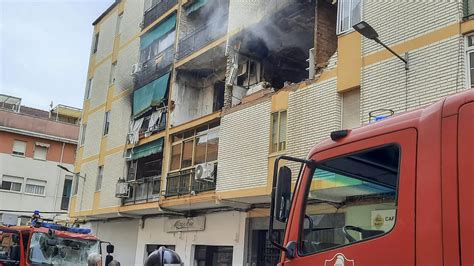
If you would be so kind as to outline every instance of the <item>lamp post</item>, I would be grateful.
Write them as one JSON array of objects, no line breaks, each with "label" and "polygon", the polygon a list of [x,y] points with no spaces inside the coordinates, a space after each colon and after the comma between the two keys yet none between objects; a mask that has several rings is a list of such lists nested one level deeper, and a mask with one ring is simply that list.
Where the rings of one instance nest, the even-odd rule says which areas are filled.
[{"label": "lamp post", "polygon": [[371,40],[373,40],[381,45],[391,53],[404,62],[405,66],[405,70],[408,70],[409,68],[408,53],[405,53],[405,58],[402,57],[381,41],[380,41],[378,33],[366,22],[362,21],[352,26],[355,30],[362,35],[367,38]]},{"label": "lamp post", "polygon": [[[63,166],[59,164],[56,166],[63,170],[76,176],[76,178],[80,177],[81,178],[84,180],[83,183],[83,188],[81,193],[80,208],[81,210],[82,208],[82,203],[84,191],[85,182],[86,178],[86,174],[85,176],[79,175],[81,174],[77,172],[77,173],[70,170],[64,166]],[[76,183],[79,184],[79,183],[80,182]]]}]

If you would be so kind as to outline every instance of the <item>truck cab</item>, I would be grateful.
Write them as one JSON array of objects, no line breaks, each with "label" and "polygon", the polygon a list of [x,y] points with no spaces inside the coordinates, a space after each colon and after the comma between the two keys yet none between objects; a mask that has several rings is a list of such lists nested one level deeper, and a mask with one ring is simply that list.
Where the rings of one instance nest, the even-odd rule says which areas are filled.
[{"label": "truck cab", "polygon": [[[471,195],[474,187],[474,160],[472,154],[474,147],[474,91],[470,90],[444,99],[430,106],[385,119],[356,129],[333,132],[331,138],[315,146],[305,159],[283,157],[276,160],[270,219],[270,241],[282,250],[280,265],[464,265],[474,265],[474,256],[472,250],[474,246],[474,199]],[[280,243],[271,237],[274,229],[285,228],[285,239]]]},{"label": "truck cab", "polygon": [[[86,231],[81,228],[68,228],[53,224],[50,227],[43,223],[38,226],[0,226],[0,266],[21,265],[19,266],[38,265],[87,265],[88,256],[92,254],[101,254],[101,241],[95,236]],[[107,245],[107,253],[113,253],[113,245]]]}]

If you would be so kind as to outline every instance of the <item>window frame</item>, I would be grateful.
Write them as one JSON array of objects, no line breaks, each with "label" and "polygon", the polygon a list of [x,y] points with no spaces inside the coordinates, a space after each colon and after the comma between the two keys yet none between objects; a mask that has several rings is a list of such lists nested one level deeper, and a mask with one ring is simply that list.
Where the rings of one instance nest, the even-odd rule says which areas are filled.
[{"label": "window frame", "polygon": [[[46,161],[47,159],[49,148],[41,145],[35,144],[34,147],[33,155],[33,159],[42,161]],[[45,155],[44,159],[42,158],[37,158],[36,153],[38,148],[44,148],[45,150]]]},{"label": "window frame", "polygon": [[[7,192],[20,194],[23,193],[25,181],[25,178],[16,176],[6,175],[2,175],[0,179],[0,192],[2,191]],[[21,182],[9,181],[5,181],[4,179],[6,176],[15,178],[22,179]],[[20,188],[17,192],[17,190],[12,190],[12,183],[19,184],[20,184]],[[3,182],[9,182],[10,184],[10,189],[3,189]]]},{"label": "window frame", "polygon": [[95,188],[95,192],[100,192],[102,187],[104,171],[104,166],[102,165],[100,166],[98,166],[98,171],[97,175]]},{"label": "window frame", "polygon": [[[309,176],[313,176],[315,171],[318,167],[318,164],[344,157],[387,147],[393,146],[393,145],[397,146],[399,151],[397,180],[395,200],[394,201],[394,206],[396,206],[396,212],[394,224],[392,228],[388,231],[382,234],[367,238],[359,241],[346,243],[344,244],[310,253],[303,253],[303,245],[304,223],[305,219],[307,202],[311,186],[309,183],[312,181],[312,178],[308,178],[305,191],[304,189],[304,200],[301,205],[302,209],[301,214],[298,218],[299,228],[297,244],[297,252],[298,256],[302,257],[306,257],[313,256],[326,252],[348,247],[355,244],[358,244],[385,236],[391,233],[397,225],[398,218],[400,186],[402,158],[402,150],[403,144],[396,141],[394,141],[358,150],[350,153],[340,154],[340,155],[323,160],[314,165],[310,170]],[[297,182],[301,182],[304,180],[298,180]],[[298,177],[301,178],[302,176]]]},{"label": "window frame", "polygon": [[117,61],[114,61],[111,65],[111,67],[109,75],[109,87],[115,84],[116,78]]},{"label": "window frame", "polygon": [[[27,148],[28,142],[26,141],[20,140],[16,140],[16,138],[13,142],[12,148],[12,152],[11,155],[13,156],[20,157],[24,157],[22,158],[26,157]],[[24,143],[24,150],[23,154],[19,154],[19,153],[17,154],[14,148],[15,148],[15,142],[19,142]]]},{"label": "window frame", "polygon": [[86,82],[85,99],[85,100],[89,100],[91,97],[93,81],[93,77],[89,78],[88,78]]},{"label": "window frame", "polygon": [[[27,178],[25,182],[24,194],[28,195],[37,196],[46,196],[46,192],[47,182],[46,180],[41,180],[37,179]],[[28,185],[38,187],[43,187],[43,193],[41,194],[31,192],[27,192],[27,187]],[[44,182],[44,185],[40,185],[34,184],[28,182],[29,180],[36,181]]]},{"label": "window frame", "polygon": [[71,194],[71,198],[73,196],[76,196],[78,194],[79,182],[79,176],[80,175],[76,174],[74,175],[73,176],[73,185]]},{"label": "window frame", "polygon": [[[215,131],[219,131],[220,125],[220,120],[218,125],[211,127],[209,127],[217,122],[210,122],[192,129],[186,130],[182,132],[171,135],[171,139],[176,136],[179,136],[179,139],[171,143],[170,158],[168,168],[169,169],[168,174],[193,169],[196,165],[195,155],[196,149],[196,140],[198,137],[207,136],[211,132]],[[184,148],[184,143],[192,140],[192,151],[191,166],[186,167],[182,167],[183,156]],[[172,153],[173,147],[180,145],[180,152],[179,167],[173,170],[171,169],[172,161]],[[205,162],[203,163],[214,163],[218,161],[218,159],[210,161],[207,160],[208,145],[207,144],[208,138],[206,141]],[[184,138],[184,134],[193,131],[193,135],[186,138]],[[197,132],[198,130],[204,127],[205,125],[208,129]],[[217,139],[220,139],[219,134]]]},{"label": "window frame", "polygon": [[[470,74],[471,67],[474,71],[474,66],[471,66],[470,64],[470,60],[469,56],[474,53],[474,34],[469,34],[465,35],[465,59],[466,63],[465,67],[466,75],[466,84],[468,88],[474,88],[474,86],[471,86],[473,79],[472,81],[471,72]],[[469,38],[472,37],[473,41],[473,45],[469,46]]]},{"label": "window frame", "polygon": [[[337,4],[337,8],[336,27],[336,35],[340,35],[354,31],[353,27],[352,26],[361,21],[363,21],[362,15],[363,5],[363,0],[347,0],[347,2],[342,1],[344,0],[339,0]],[[350,7],[349,8],[349,14],[348,18],[349,22],[349,26],[347,29],[341,30],[342,23],[341,18],[342,20],[343,4],[349,2]],[[354,7],[353,6],[353,1],[359,1],[360,5],[360,11],[359,18],[361,20],[355,23],[352,20],[352,15]]]},{"label": "window frame", "polygon": [[80,144],[79,142],[80,147],[84,146],[85,144],[86,137],[87,125],[85,122],[84,124],[82,124],[81,129],[81,133]]},{"label": "window frame", "polygon": [[123,17],[124,11],[120,12],[117,16],[116,27],[116,31],[115,33],[116,37],[120,36],[122,28]]},{"label": "window frame", "polygon": [[[286,152],[287,147],[288,131],[288,112],[285,108],[285,110],[281,110],[277,111],[271,113],[270,118],[271,122],[270,123],[270,154],[275,154],[282,153]],[[280,149],[280,144],[283,143],[280,138],[281,126],[281,115],[282,113],[286,113],[285,131],[284,148]],[[277,139],[276,146],[276,150],[273,149],[273,140],[274,142],[273,136],[274,122],[273,115],[278,114],[277,118],[276,139]]]},{"label": "window frame", "polygon": [[100,38],[99,32],[95,32],[94,35],[93,39],[92,54],[96,54],[98,50],[99,40],[99,36]]},{"label": "window frame", "polygon": [[111,111],[109,110],[104,113],[104,121],[103,132],[103,136],[107,136],[109,134],[110,124],[110,118],[111,114],[110,113]]}]

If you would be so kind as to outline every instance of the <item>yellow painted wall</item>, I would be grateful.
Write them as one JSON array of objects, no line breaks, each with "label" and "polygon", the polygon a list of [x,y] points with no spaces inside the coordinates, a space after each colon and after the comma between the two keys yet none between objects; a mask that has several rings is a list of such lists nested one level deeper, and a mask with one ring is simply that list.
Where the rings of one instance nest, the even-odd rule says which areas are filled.
[{"label": "yellow painted wall", "polygon": [[361,50],[361,37],[359,33],[355,32],[350,33],[338,37],[338,56],[337,79],[337,91],[341,92],[352,89],[356,87],[360,86],[361,78],[360,74],[362,65]]}]

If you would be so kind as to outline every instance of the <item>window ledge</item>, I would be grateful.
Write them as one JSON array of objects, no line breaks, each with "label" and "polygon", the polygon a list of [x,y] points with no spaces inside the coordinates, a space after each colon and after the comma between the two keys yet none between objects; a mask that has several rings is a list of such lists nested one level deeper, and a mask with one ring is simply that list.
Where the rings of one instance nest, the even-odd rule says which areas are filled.
[{"label": "window ledge", "polygon": [[26,156],[24,155],[11,154],[12,156],[22,158],[26,158]]},{"label": "window ledge", "polygon": [[22,194],[22,192],[20,191],[14,191],[10,190],[0,189],[0,192],[4,192],[16,194]]},{"label": "window ledge", "polygon": [[268,155],[268,158],[276,157],[277,156],[281,156],[286,154],[286,150],[282,150],[284,151],[272,152]]},{"label": "window ledge", "polygon": [[29,196],[34,196],[41,197],[45,198],[47,196],[44,194],[38,194],[30,193],[24,192],[26,193],[22,193]]}]

